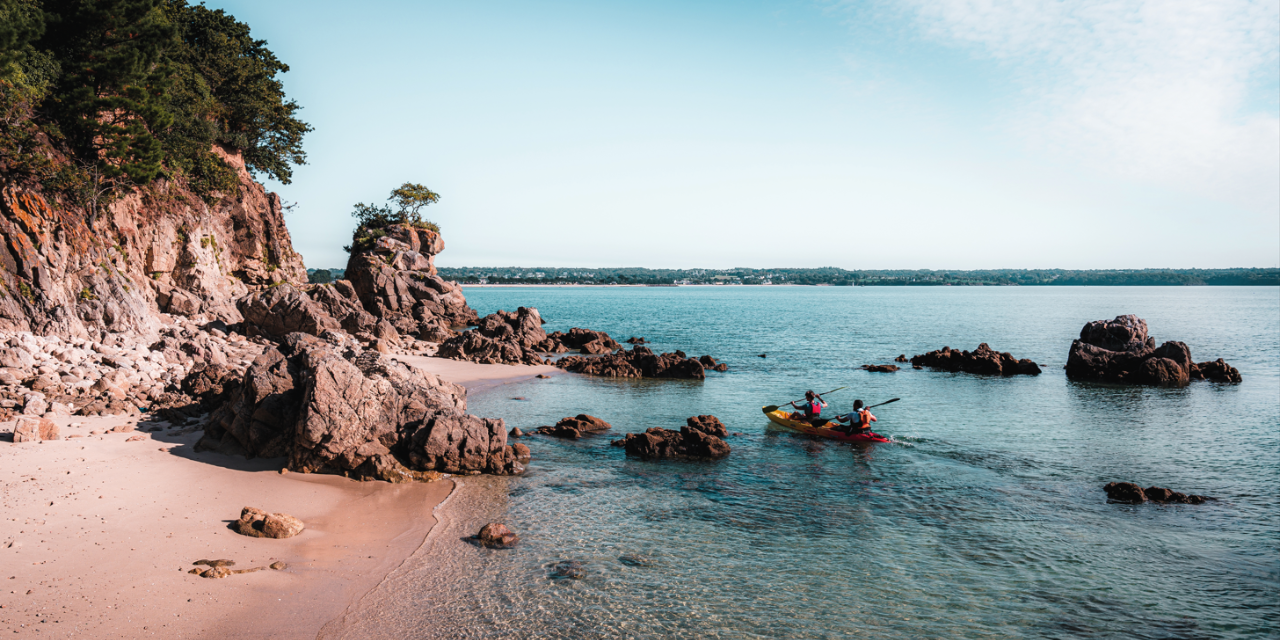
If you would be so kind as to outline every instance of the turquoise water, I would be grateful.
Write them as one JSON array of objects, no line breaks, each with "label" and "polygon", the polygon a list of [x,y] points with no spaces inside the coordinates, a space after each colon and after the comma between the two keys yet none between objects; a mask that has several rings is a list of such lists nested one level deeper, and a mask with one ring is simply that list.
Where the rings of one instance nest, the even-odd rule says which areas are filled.
[{"label": "turquoise water", "polygon": [[[535,459],[524,477],[465,479],[430,542],[352,615],[347,635],[384,637],[735,638],[951,637],[1146,638],[1263,638],[1280,632],[1280,288],[691,288],[467,289],[468,301],[482,314],[523,305],[538,307],[551,330],[580,326],[607,331],[617,339],[644,335],[655,349],[714,355],[732,368],[703,382],[614,380],[564,376],[509,385],[470,398],[470,410],[527,430],[584,411],[613,423],[613,434],[574,442],[527,437]],[[1085,322],[1133,312],[1146,319],[1156,340],[1184,340],[1198,361],[1223,357],[1243,372],[1241,385],[1194,384],[1186,389],[1133,388],[1068,382],[1062,371],[1071,341]],[[845,384],[852,387],[831,397],[842,411],[857,397],[873,403],[900,396],[902,401],[877,410],[877,431],[895,436],[892,444],[851,446],[773,430],[758,408]],[[730,458],[710,464],[628,460],[609,440],[656,426],[678,428],[690,414],[718,415],[734,433]],[[948,346],[972,350],[981,342],[1042,364],[1044,375],[1003,379],[924,371],[871,374],[856,367]],[[1109,505],[1101,488],[1108,481],[1132,481],[1221,498],[1205,506]],[[491,519],[508,523],[524,540],[510,551],[479,550],[460,541]],[[576,560],[586,576],[578,580],[552,580],[549,564]]]}]

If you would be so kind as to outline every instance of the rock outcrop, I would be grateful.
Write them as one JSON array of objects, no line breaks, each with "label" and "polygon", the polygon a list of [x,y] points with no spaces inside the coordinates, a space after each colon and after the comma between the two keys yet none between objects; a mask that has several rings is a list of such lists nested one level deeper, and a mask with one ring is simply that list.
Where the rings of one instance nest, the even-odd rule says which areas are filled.
[{"label": "rock outcrop", "polygon": [[478,321],[477,326],[442,342],[437,353],[439,357],[489,364],[540,364],[544,362],[537,348],[549,338],[542,328],[542,320],[536,308],[519,307],[516,312],[498,311]]},{"label": "rock outcrop", "polygon": [[708,355],[703,355],[698,360],[700,364],[704,367],[704,370],[722,372],[727,371],[729,367],[727,364],[721,362],[717,362],[714,358]]},{"label": "rock outcrop", "polygon": [[569,356],[556,361],[555,366],[571,372],[608,377],[641,378],[668,378],[705,379],[705,369],[698,360],[686,357],[681,353],[654,354],[649,348],[637,346],[629,351],[620,351],[596,357],[578,356]]},{"label": "rock outcrop", "polygon": [[1215,362],[1193,363],[1188,345],[1177,341],[1167,341],[1157,347],[1153,338],[1148,335],[1147,323],[1134,315],[1123,315],[1111,320],[1092,321],[1083,327],[1079,338],[1072,343],[1065,368],[1067,377],[1072,380],[1178,387],[1187,385],[1193,378],[1230,382],[1240,382],[1240,373],[1220,359]]},{"label": "rock outcrop", "polygon": [[956,350],[947,347],[910,358],[911,364],[917,368],[926,367],[955,372],[963,372],[975,374],[1008,376],[1017,375],[1037,375],[1041,373],[1039,366],[1029,359],[1018,359],[1007,352],[996,352],[985,343],[981,343],[973,352]]},{"label": "rock outcrop", "polygon": [[301,290],[284,283],[244,296],[235,303],[243,318],[245,333],[250,336],[263,335],[275,341],[291,333],[300,332],[318,336],[329,330],[338,330],[342,327],[324,308]]},{"label": "rock outcrop", "polygon": [[710,415],[699,415],[687,418],[687,426],[692,429],[714,436],[722,438],[728,435],[727,428],[716,416]]},{"label": "rock outcrop", "polygon": [[288,467],[295,471],[340,473],[401,483],[417,472],[512,474],[524,470],[513,448],[506,445],[506,426],[501,419],[483,419],[465,413],[465,389],[430,374],[408,368],[337,334],[328,334],[329,342],[303,333],[291,333],[275,348],[262,353],[247,370],[237,391],[212,415],[197,449],[257,457],[288,457]]},{"label": "rock outcrop", "polygon": [[253,537],[279,539],[292,537],[302,532],[306,526],[302,521],[290,515],[279,513],[271,513],[252,507],[244,507],[238,520],[234,525],[235,530],[240,534]]},{"label": "rock outcrop", "polygon": [[1216,499],[1206,496],[1179,493],[1166,488],[1152,486],[1145,489],[1134,483],[1120,482],[1111,482],[1104,486],[1104,490],[1107,494],[1109,502],[1129,504],[1140,504],[1148,501],[1165,504],[1188,504],[1197,505]]},{"label": "rock outcrop", "polygon": [[561,353],[576,350],[584,354],[605,354],[622,349],[622,345],[610,337],[607,333],[574,327],[568,333],[554,332],[546,336],[547,340],[537,346],[538,350],[547,353]]},{"label": "rock outcrop", "polygon": [[721,438],[690,426],[684,426],[678,431],[653,427],[641,434],[630,434],[613,444],[624,448],[627,454],[647,460],[672,459],[693,460],[710,460],[722,458],[730,454],[731,448]]},{"label": "rock outcrop", "polygon": [[585,414],[580,414],[574,417],[567,417],[560,420],[553,426],[543,426],[536,429],[534,433],[569,439],[578,439],[585,435],[597,434],[610,429],[612,425],[596,417]]},{"label": "rock outcrop", "polygon": [[0,286],[0,332],[29,331],[40,335],[100,341],[109,333],[152,334],[165,324],[160,313],[237,322],[241,319],[232,301],[257,287],[279,282],[306,283],[306,276],[301,257],[293,251],[279,198],[252,180],[239,154],[215,147],[215,151],[237,171],[239,179],[234,191],[215,195],[210,204],[186,189],[184,183],[166,180],[128,190],[94,214],[80,205],[64,202],[33,185],[0,183]]},{"label": "rock outcrop", "polygon": [[406,224],[396,224],[379,231],[385,235],[375,239],[371,248],[363,251],[352,250],[345,274],[365,310],[379,319],[388,320],[401,334],[417,334],[439,325],[446,327],[472,325],[478,321],[476,312],[467,305],[460,284],[439,278],[434,265],[434,256],[444,250],[444,241],[438,232]]}]

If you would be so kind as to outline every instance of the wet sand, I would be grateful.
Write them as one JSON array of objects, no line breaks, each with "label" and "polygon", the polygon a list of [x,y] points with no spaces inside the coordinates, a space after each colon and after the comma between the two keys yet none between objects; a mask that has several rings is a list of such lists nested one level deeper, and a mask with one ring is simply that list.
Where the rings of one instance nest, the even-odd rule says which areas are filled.
[{"label": "wet sand", "polygon": [[[252,460],[192,450],[203,432],[111,433],[113,426],[138,423],[138,419],[122,416],[105,418],[58,418],[62,439],[38,443],[11,443],[12,423],[0,424],[0,631],[6,637],[315,638],[327,622],[338,619],[422,547],[436,521],[432,511],[454,490],[453,481],[406,485],[353,481],[339,476],[280,473],[285,460]],[[553,367],[482,365],[431,358],[395,357],[476,391],[539,375],[561,373]],[[302,518],[308,527],[298,536],[283,540],[248,538],[227,528],[247,505]],[[187,573],[199,559],[232,559],[236,569],[263,567],[280,560],[288,567],[209,580]]]}]

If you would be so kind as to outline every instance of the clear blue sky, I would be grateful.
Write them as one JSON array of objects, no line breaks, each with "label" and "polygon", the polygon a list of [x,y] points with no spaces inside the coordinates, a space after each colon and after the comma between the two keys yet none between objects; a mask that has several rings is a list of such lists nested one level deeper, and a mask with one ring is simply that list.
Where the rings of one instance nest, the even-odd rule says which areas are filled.
[{"label": "clear blue sky", "polygon": [[296,246],[311,267],[344,267],[354,202],[381,202],[404,181],[423,182],[443,197],[426,211],[444,230],[447,249],[437,262],[450,266],[546,266],[942,268],[1093,268],[1280,266],[1280,11],[1276,2],[1083,0],[860,2],[823,1],[473,2],[208,1],[245,22],[293,69],[283,79],[315,130],[305,142],[309,158],[290,185],[267,185],[298,206],[287,218]]}]

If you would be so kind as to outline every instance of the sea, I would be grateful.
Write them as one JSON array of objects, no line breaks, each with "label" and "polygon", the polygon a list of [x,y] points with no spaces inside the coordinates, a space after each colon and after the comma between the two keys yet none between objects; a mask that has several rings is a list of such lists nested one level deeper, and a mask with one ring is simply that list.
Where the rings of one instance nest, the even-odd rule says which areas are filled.
[{"label": "sea", "polygon": [[[468,288],[468,301],[480,314],[536,306],[550,331],[581,327],[606,331],[616,339],[643,336],[654,350],[709,354],[730,366],[703,381],[607,379],[570,375],[512,383],[470,396],[470,411],[527,431],[584,412],[612,423],[611,432],[578,440],[525,437],[534,457],[522,477],[466,477],[436,513],[439,523],[419,550],[321,636],[356,638],[1275,638],[1280,636],[1280,287],[722,287],[556,287]],[[1196,361],[1224,358],[1244,375],[1240,385],[1196,382],[1185,388],[1151,388],[1068,381],[1063,370],[1071,343],[1086,322],[1125,314],[1142,316],[1156,341],[1185,341]],[[854,401],[900,401],[872,410],[890,443],[855,445],[813,439],[773,427],[760,409],[838,387],[828,411],[846,412]],[[652,427],[679,428],[690,415],[715,414],[729,427],[731,455],[715,462],[643,461],[629,458],[611,441]],[[927,370],[870,373],[859,368],[941,348],[973,349],[982,343],[1041,364],[1041,376],[992,377]],[[1103,485],[1121,480],[1218,498],[1204,505],[1108,504]],[[522,537],[514,550],[486,550],[466,542],[486,522],[504,522]]]}]

